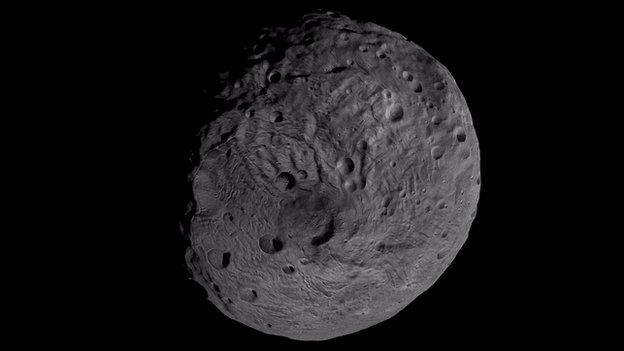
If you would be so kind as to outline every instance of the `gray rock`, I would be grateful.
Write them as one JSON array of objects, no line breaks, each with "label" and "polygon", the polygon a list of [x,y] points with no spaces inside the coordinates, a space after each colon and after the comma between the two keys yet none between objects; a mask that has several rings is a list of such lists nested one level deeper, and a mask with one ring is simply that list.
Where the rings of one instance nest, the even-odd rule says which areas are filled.
[{"label": "gray rock", "polygon": [[224,106],[202,131],[196,166],[190,177],[193,187],[192,212],[186,230],[191,243],[186,258],[194,279],[208,290],[208,298],[227,316],[263,332],[304,340],[323,340],[355,332],[390,318],[430,287],[448,266],[465,241],[476,210],[480,186],[478,142],[466,102],[448,70],[417,45],[394,32],[371,23],[360,23],[335,13],[315,13],[304,16],[298,27],[268,29],[249,50],[248,64],[241,76],[224,75],[224,90],[215,97]]}]

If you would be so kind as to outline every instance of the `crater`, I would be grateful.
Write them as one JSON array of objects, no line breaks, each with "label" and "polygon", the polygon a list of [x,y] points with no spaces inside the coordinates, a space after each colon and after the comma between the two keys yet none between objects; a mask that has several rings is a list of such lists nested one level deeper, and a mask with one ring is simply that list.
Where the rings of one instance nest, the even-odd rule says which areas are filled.
[{"label": "crater", "polygon": [[446,248],[442,250],[437,254],[437,259],[441,259],[445,257],[449,252],[450,250],[447,248]]},{"label": "crater", "polygon": [[350,179],[349,179],[344,182],[344,189],[349,192],[354,192],[356,189],[356,185],[354,181]]},{"label": "crater", "polygon": [[271,83],[275,83],[279,82],[281,78],[281,74],[279,72],[273,71],[268,76],[268,81]]},{"label": "crater", "polygon": [[329,221],[329,222],[326,226],[322,234],[314,237],[312,238],[311,243],[312,246],[319,246],[327,242],[334,236],[335,224],[333,219]]},{"label": "crater", "polygon": [[354,170],[355,166],[354,161],[350,158],[346,157],[339,160],[336,167],[341,174],[346,175],[350,173]]},{"label": "crater", "polygon": [[254,302],[257,300],[258,296],[257,292],[253,289],[249,288],[244,288],[246,289],[241,290],[239,294],[240,299],[247,302]]},{"label": "crater", "polygon": [[223,252],[217,249],[211,249],[206,254],[209,264],[216,269],[223,269],[227,267],[230,263],[230,259],[231,255],[229,252]]},{"label": "crater", "polygon": [[327,70],[326,73],[330,74],[333,73],[338,73],[343,71],[348,68],[345,66],[334,66],[336,67],[332,67]]},{"label": "crater", "polygon": [[221,264],[222,268],[226,268],[228,267],[230,263],[231,253],[227,252],[225,252],[224,254],[223,252]]},{"label": "crater", "polygon": [[440,159],[443,156],[444,152],[444,148],[443,148],[440,146],[435,146],[431,149],[431,153],[432,157],[436,160]]},{"label": "crater", "polygon": [[295,267],[289,264],[282,267],[283,272],[287,274],[291,274],[295,272]]},{"label": "crater", "polygon": [[360,140],[359,142],[358,140],[357,146],[358,150],[363,151],[365,151],[368,147],[368,145],[366,141],[364,140]]},{"label": "crater", "polygon": [[403,118],[404,112],[404,111],[401,105],[395,104],[391,106],[386,110],[386,117],[389,121],[394,122],[398,121]]},{"label": "crater", "polygon": [[432,118],[432,123],[437,126],[441,124],[443,120],[443,117],[442,117],[438,115],[437,115]]},{"label": "crater", "polygon": [[292,189],[296,184],[296,180],[294,176],[290,173],[288,172],[281,172],[277,177],[275,183],[276,187],[280,190],[282,191],[286,191]]},{"label": "crater", "polygon": [[454,131],[455,138],[456,138],[458,142],[465,142],[466,140],[466,134],[463,128],[461,127],[456,127]]},{"label": "crater", "polygon": [[278,252],[282,250],[283,246],[282,241],[278,238],[268,234],[261,237],[258,242],[260,249],[264,252],[268,254],[273,254]]},{"label": "crater", "polygon": [[422,86],[420,82],[414,82],[412,85],[412,89],[415,93],[419,93],[422,92]]},{"label": "crater", "polygon": [[277,123],[282,122],[283,120],[283,114],[279,111],[273,111],[270,116],[272,122]]}]

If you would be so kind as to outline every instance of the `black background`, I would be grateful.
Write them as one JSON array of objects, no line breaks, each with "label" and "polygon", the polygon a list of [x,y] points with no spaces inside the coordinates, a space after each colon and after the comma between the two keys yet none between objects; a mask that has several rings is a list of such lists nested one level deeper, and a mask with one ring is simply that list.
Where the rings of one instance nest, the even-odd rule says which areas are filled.
[{"label": "black background", "polygon": [[[107,145],[116,151],[110,186],[112,198],[108,210],[122,218],[107,231],[105,240],[115,248],[103,264],[107,269],[106,283],[97,290],[108,294],[105,299],[90,298],[85,304],[88,314],[103,313],[107,317],[87,328],[101,332],[103,340],[131,339],[135,342],[215,349],[225,341],[229,348],[249,347],[296,348],[343,347],[404,343],[411,348],[444,347],[449,343],[474,344],[533,343],[541,337],[558,335],[552,326],[560,326],[574,313],[552,289],[564,270],[547,241],[566,234],[556,229],[558,221],[567,220],[552,211],[552,200],[558,198],[557,179],[551,171],[566,162],[558,141],[567,137],[554,120],[566,115],[560,104],[563,66],[561,52],[581,57],[587,53],[574,45],[584,38],[568,24],[576,19],[566,8],[548,9],[538,6],[454,6],[450,4],[377,3],[289,2],[222,3],[196,8],[148,7],[117,12],[108,19],[99,19],[99,35],[108,42],[94,52],[104,64],[100,71],[107,77],[107,95],[102,98],[102,127],[111,132]],[[338,11],[356,20],[370,21],[400,33],[421,46],[450,70],[468,102],[480,144],[482,183],[478,212],[466,243],[448,269],[433,286],[392,319],[358,333],[323,342],[300,342],[258,332],[226,317],[207,301],[204,290],[190,280],[184,264],[185,239],[178,233],[178,221],[184,209],[189,190],[186,185],[187,153],[198,125],[210,118],[210,97],[219,68],[234,65],[243,45],[253,42],[262,27],[289,23],[320,7]],[[109,99],[121,104],[106,104]]]}]

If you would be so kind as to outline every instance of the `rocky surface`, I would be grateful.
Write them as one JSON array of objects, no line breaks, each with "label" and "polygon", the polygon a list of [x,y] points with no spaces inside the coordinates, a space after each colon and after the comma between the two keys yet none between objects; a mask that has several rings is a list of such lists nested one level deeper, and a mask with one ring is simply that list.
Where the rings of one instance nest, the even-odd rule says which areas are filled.
[{"label": "rocky surface", "polygon": [[185,227],[190,243],[186,258],[194,279],[208,290],[208,297],[225,315],[263,332],[304,340],[321,340],[352,333],[392,317],[434,283],[451,262],[466,239],[476,212],[480,183],[478,143],[467,104],[449,71],[420,47],[398,34],[372,23],[359,23],[334,12],[307,14],[292,28],[268,28],[248,51],[247,64],[240,75],[223,74],[223,90],[216,98],[220,107],[199,134],[201,141],[192,175],[193,197]]}]

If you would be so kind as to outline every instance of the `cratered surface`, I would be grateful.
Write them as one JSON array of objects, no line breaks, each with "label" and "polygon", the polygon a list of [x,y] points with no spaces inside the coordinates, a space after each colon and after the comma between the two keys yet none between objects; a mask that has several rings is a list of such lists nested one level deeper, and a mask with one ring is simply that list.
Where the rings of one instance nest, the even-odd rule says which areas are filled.
[{"label": "cratered surface", "polygon": [[480,185],[479,148],[467,104],[448,70],[421,48],[401,35],[371,23],[359,23],[341,15],[329,12],[305,15],[293,28],[268,28],[248,51],[247,64],[239,75],[223,75],[224,90],[215,97],[221,104],[214,117],[210,115],[202,131],[191,177],[193,196],[185,228],[189,238],[187,261],[194,279],[207,290],[209,299],[227,316],[263,332],[304,340],[322,340],[352,333],[390,318],[430,287],[448,266],[465,241],[476,210]]}]

